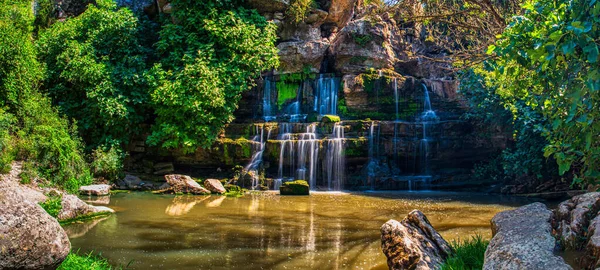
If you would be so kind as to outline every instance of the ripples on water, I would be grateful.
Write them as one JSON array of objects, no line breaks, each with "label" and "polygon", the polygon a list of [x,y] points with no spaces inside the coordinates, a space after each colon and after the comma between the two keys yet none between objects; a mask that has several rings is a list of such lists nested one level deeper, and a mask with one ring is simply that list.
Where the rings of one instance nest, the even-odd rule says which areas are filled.
[{"label": "ripples on water", "polygon": [[126,265],[131,262],[130,268],[137,269],[381,269],[386,269],[386,260],[381,251],[379,228],[389,219],[401,219],[414,208],[423,211],[434,226],[447,240],[464,239],[476,234],[490,238],[490,220],[495,213],[527,203],[521,199],[477,194],[426,192],[410,193],[406,192],[336,193],[315,193],[310,196],[280,196],[274,193],[251,194],[241,198],[230,198],[222,196],[173,196],[144,193],[117,194],[112,196],[108,206],[116,210],[116,214],[105,219],[66,226],[74,249],[82,252],[93,251],[100,253],[113,264]]}]

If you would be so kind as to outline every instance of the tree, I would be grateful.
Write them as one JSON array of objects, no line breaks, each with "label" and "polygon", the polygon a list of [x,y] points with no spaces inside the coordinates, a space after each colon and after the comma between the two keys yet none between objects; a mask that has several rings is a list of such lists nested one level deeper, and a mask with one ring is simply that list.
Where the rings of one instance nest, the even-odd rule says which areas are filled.
[{"label": "tree", "polygon": [[277,51],[274,44],[276,39],[275,25],[267,21],[254,10],[245,9],[236,1],[209,1],[177,0],[170,2],[173,6],[172,21],[165,24],[160,32],[160,38],[156,46],[161,61],[152,69],[153,79],[152,103],[157,116],[152,135],[148,138],[149,144],[172,148],[180,147],[192,151],[198,146],[209,147],[216,138],[223,126],[233,120],[233,114],[241,97],[241,93],[252,87],[252,79],[260,75],[260,72],[276,67],[278,63]]},{"label": "tree", "polygon": [[545,157],[555,157],[561,175],[572,170],[575,175],[574,183],[597,183],[600,178],[600,112],[600,67],[599,63],[600,25],[600,4],[594,0],[540,0],[526,2],[524,6],[525,12],[523,16],[515,17],[494,45],[490,46],[489,52],[495,56],[489,65],[491,83],[497,88],[497,92],[509,105],[523,102],[531,108],[541,113],[552,124],[543,132],[549,144],[545,149]]}]

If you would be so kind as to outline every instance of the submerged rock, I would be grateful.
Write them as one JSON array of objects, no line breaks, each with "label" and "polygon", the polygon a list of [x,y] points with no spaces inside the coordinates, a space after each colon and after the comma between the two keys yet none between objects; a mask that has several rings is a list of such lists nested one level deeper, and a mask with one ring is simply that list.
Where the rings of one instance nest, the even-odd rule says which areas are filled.
[{"label": "submerged rock", "polygon": [[69,240],[67,235],[58,222],[36,203],[25,199],[28,196],[22,194],[22,190],[18,188],[4,188],[0,190],[0,269],[55,269],[67,256],[71,248]]},{"label": "submerged rock", "polygon": [[219,180],[215,179],[206,179],[204,182],[204,187],[210,191],[212,192],[221,194],[226,193],[226,189],[225,188]]},{"label": "submerged rock", "polygon": [[514,210],[505,211],[496,214],[492,220],[492,231],[493,237],[485,253],[484,266],[484,270],[501,269],[529,269],[533,270],[538,269],[542,270],[553,269],[572,269],[562,258],[554,254],[556,241],[552,234],[551,220],[553,215],[551,211],[542,203],[533,203]]},{"label": "submerged rock", "polygon": [[381,233],[382,249],[387,258],[387,262],[389,269],[416,269],[420,270],[431,269],[437,269],[444,261],[452,251],[450,246],[432,226],[423,213],[418,210],[413,210],[400,222],[394,220],[390,220],[381,226]]},{"label": "submerged rock", "polygon": [[283,183],[280,187],[280,195],[309,195],[309,185],[306,181],[302,180],[295,180],[297,181],[287,182]]},{"label": "submerged rock", "polygon": [[110,194],[110,185],[102,184],[98,184],[100,185],[95,185],[81,186],[79,189],[80,194],[86,195],[101,196],[105,196]]},{"label": "submerged rock", "polygon": [[132,175],[127,174],[124,178],[117,181],[116,184],[118,188],[122,189],[137,190],[142,189],[143,183],[143,182],[139,177]]},{"label": "submerged rock", "polygon": [[169,185],[168,190],[171,190],[176,193],[186,193],[200,195],[210,194],[211,192],[201,186],[196,182],[189,176],[177,174],[171,174],[169,175],[165,175],[165,179]]}]

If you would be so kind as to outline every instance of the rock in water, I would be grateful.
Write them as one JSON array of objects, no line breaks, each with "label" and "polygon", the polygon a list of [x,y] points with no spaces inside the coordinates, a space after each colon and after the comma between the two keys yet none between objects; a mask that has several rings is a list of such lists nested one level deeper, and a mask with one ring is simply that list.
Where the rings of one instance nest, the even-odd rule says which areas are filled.
[{"label": "rock in water", "polygon": [[80,194],[87,195],[102,196],[109,195],[110,193],[110,186],[105,184],[101,184],[97,185],[81,186],[79,190]]},{"label": "rock in water", "polygon": [[32,201],[24,200],[25,195],[20,195],[18,189],[0,189],[0,269],[55,269],[65,259],[69,252],[71,247],[67,235],[56,220],[46,213],[44,209]]},{"label": "rock in water", "polygon": [[561,257],[557,256],[553,253],[556,241],[552,234],[551,220],[553,215],[551,211],[542,203],[533,203],[514,210],[504,211],[496,214],[492,220],[492,231],[493,237],[485,253],[484,266],[484,270],[502,269],[509,270],[526,269],[530,270],[567,269],[572,269]]},{"label": "rock in water", "polygon": [[211,192],[201,186],[190,177],[185,175],[173,174],[165,175],[165,178],[171,189],[176,193],[186,193],[199,195],[200,194],[204,195],[205,194],[210,194]]},{"label": "rock in water", "polygon": [[381,227],[382,250],[386,256],[389,269],[415,269],[419,270],[432,269],[437,269],[452,251],[450,246],[432,226],[423,213],[418,210],[414,210],[400,222],[394,220],[390,220]]},{"label": "rock in water", "polygon": [[302,180],[295,180],[297,181],[287,182],[283,183],[280,187],[280,195],[309,195],[310,189],[309,185],[306,181]]},{"label": "rock in water", "polygon": [[63,194],[61,202],[61,209],[57,217],[59,221],[63,221],[101,212],[112,213],[115,211],[107,207],[93,206],[88,204],[83,201],[76,196],[68,194]]},{"label": "rock in water", "polygon": [[226,193],[226,190],[220,181],[216,179],[206,179],[204,182],[204,187],[210,191],[212,192],[221,194]]}]

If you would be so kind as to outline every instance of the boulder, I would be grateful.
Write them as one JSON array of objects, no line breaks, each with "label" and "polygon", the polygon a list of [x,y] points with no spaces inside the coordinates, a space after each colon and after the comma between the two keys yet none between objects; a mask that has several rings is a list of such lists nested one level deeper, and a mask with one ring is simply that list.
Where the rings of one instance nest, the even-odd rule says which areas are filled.
[{"label": "boulder", "polygon": [[342,28],[354,14],[354,6],[357,0],[332,0],[328,1],[329,5],[327,9],[328,11],[328,15],[326,19],[326,23],[330,23],[340,28]]},{"label": "boulder", "polygon": [[68,194],[63,194],[61,202],[61,209],[57,217],[60,221],[64,220],[73,219],[84,215],[88,215],[96,212],[96,210],[93,206],[89,205],[80,199],[76,196]]},{"label": "boulder", "polygon": [[123,189],[135,190],[142,189],[143,183],[143,182],[139,177],[132,175],[127,174],[123,179],[121,179],[116,182],[118,188]]},{"label": "boulder", "polygon": [[586,229],[590,223],[590,220],[594,218],[600,210],[600,192],[590,192],[572,198],[559,204],[558,208],[554,212],[555,216],[553,223],[564,247],[568,249],[578,249],[585,245],[584,240],[586,235]]},{"label": "boulder", "polygon": [[165,175],[165,179],[169,185],[171,190],[176,193],[186,193],[199,195],[210,194],[211,192],[201,186],[190,177],[185,175],[173,174]]},{"label": "boulder", "polygon": [[283,183],[280,187],[280,195],[309,195],[309,185],[306,181],[302,180],[297,180],[295,181],[287,182]]},{"label": "boulder", "polygon": [[226,193],[226,189],[225,188],[219,180],[215,179],[206,179],[204,182],[204,187],[210,191],[214,193],[218,193],[221,194]]},{"label": "boulder", "polygon": [[381,233],[382,249],[387,258],[387,262],[389,269],[415,269],[419,270],[432,269],[437,269],[451,253],[452,249],[449,245],[433,227],[423,213],[418,210],[413,210],[400,222],[394,220],[390,220],[381,226]]},{"label": "boulder", "polygon": [[85,195],[101,196],[105,196],[110,194],[110,185],[102,184],[98,184],[100,185],[95,185],[81,186],[79,189],[80,194]]},{"label": "boulder", "polygon": [[280,65],[279,69],[287,73],[296,73],[303,72],[305,68],[309,68],[311,73],[312,72],[318,73],[320,69],[325,53],[329,47],[329,43],[323,40],[315,40],[311,41],[296,41],[282,42],[276,46],[279,51]]},{"label": "boulder", "polygon": [[57,220],[52,217],[42,208],[35,202],[23,199],[27,197],[20,188],[4,188],[0,190],[0,269],[55,269],[66,257],[69,254],[71,246],[67,235],[60,225]]},{"label": "boulder", "polygon": [[551,211],[542,203],[534,203],[513,210],[505,211],[496,214],[491,221],[493,237],[485,253],[484,266],[484,270],[501,269],[511,270],[522,269],[540,270],[553,269],[572,269],[562,258],[554,254],[556,240],[552,234],[551,220],[553,215]]},{"label": "boulder", "polygon": [[588,227],[588,231],[587,236],[588,236],[587,243],[585,247],[585,254],[580,261],[580,265],[586,269],[596,269],[600,268],[600,216],[596,216],[590,223]]}]

